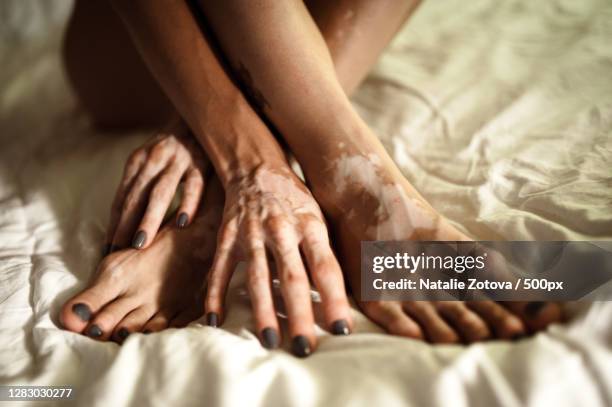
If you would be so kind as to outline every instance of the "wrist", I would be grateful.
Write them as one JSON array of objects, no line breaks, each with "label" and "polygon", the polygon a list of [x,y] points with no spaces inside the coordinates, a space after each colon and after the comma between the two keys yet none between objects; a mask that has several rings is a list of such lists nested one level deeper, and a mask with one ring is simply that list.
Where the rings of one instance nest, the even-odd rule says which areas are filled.
[{"label": "wrist", "polygon": [[283,150],[267,127],[252,109],[242,95],[238,94],[234,96],[230,95],[216,97],[214,102],[209,103],[203,113],[199,116],[198,127],[194,132],[208,154],[220,180],[224,187],[235,180],[240,179],[255,172],[258,168],[278,168],[288,166]]}]

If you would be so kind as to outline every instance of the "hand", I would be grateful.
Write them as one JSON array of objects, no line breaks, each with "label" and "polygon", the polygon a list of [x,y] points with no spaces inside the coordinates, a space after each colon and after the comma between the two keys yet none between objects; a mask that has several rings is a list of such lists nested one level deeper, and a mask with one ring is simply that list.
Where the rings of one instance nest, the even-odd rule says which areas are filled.
[{"label": "hand", "polygon": [[204,187],[204,176],[208,163],[203,151],[183,123],[178,121],[165,131],[160,132],[144,145],[133,152],[126,163],[123,175],[111,209],[110,224],[107,233],[107,246],[105,255],[117,249],[129,246],[139,249],[149,246],[155,237],[180,183],[184,182],[182,200],[177,213],[176,223],[178,227],[186,227],[193,219],[201,199]]},{"label": "hand", "polygon": [[[216,255],[209,277],[206,301],[207,323],[215,327],[222,321],[223,303],[230,278],[238,262],[243,260],[247,262],[248,285],[257,327],[263,345],[268,348],[276,348],[280,342],[278,325],[271,290],[271,275],[269,263],[273,258],[278,274],[289,323],[289,330],[292,337],[292,351],[299,356],[307,356],[315,347],[314,322],[307,269],[321,295],[326,322],[334,334],[348,334],[350,330],[349,306],[341,271],[335,256],[331,249],[326,225],[319,207],[309,191],[288,166],[284,165],[273,168],[259,168],[227,183],[223,221],[219,231]],[[267,253],[271,253],[272,259],[267,258]]]}]

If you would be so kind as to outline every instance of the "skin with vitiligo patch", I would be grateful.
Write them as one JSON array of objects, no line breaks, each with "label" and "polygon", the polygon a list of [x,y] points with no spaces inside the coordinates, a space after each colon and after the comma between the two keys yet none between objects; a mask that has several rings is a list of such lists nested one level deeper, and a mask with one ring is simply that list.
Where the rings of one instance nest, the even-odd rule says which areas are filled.
[{"label": "skin with vitiligo patch", "polygon": [[[302,348],[306,337],[311,350],[315,343],[314,327],[307,270],[321,294],[324,304],[335,304],[325,309],[326,324],[331,327],[340,321],[349,322],[348,305],[343,288],[342,274],[330,246],[325,223],[318,205],[308,190],[288,167],[275,169],[261,168],[229,183],[226,187],[226,201],[222,225],[219,234],[216,259],[209,276],[206,309],[208,313],[221,314],[227,285],[238,261],[246,261],[250,293],[259,333],[270,328],[276,332],[280,332],[275,315],[270,288],[270,271],[268,253],[274,259],[289,320],[289,330],[296,343]],[[302,253],[307,262],[302,261]]]}]

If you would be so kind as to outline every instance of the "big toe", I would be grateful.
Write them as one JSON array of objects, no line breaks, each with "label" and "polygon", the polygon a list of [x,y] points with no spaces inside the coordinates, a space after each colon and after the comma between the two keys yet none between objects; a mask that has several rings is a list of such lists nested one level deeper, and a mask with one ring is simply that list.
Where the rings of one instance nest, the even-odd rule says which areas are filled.
[{"label": "big toe", "polygon": [[88,324],[103,307],[118,296],[117,288],[110,284],[106,284],[102,281],[98,281],[90,287],[73,297],[64,304],[60,312],[60,321],[63,327],[68,330],[73,332],[80,333],[84,331]]}]

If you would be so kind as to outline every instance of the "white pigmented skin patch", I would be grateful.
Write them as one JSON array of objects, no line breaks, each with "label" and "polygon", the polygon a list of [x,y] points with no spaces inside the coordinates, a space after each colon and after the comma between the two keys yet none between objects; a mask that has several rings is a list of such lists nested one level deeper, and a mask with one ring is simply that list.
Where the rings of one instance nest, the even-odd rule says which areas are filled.
[{"label": "white pigmented skin patch", "polygon": [[418,229],[434,229],[436,225],[436,216],[425,208],[418,198],[409,197],[401,184],[392,182],[382,175],[384,170],[380,157],[374,154],[367,155],[342,155],[337,159],[334,169],[334,183],[339,193],[354,192],[356,196],[370,196],[376,201],[378,206],[373,213],[360,213],[359,202],[350,202],[356,206],[345,209],[347,219],[352,223],[361,221],[367,223],[364,238],[381,240],[402,239],[408,238]]}]

